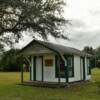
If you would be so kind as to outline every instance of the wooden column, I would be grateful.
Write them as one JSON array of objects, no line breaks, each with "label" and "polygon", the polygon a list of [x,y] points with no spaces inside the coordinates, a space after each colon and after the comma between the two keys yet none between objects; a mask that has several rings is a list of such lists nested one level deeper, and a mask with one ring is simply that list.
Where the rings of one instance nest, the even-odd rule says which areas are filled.
[{"label": "wooden column", "polygon": [[70,82],[69,81],[68,77],[69,79],[68,74],[68,60],[66,56],[64,56],[66,61],[65,62],[65,71],[66,83]]},{"label": "wooden column", "polygon": [[23,64],[21,67],[21,83],[23,83]]},{"label": "wooden column", "polygon": [[43,62],[43,56],[41,56],[42,62],[42,76],[41,74],[42,78],[42,83],[44,80],[44,73]]},{"label": "wooden column", "polygon": [[32,68],[31,67],[33,66],[29,66],[30,78],[30,82],[32,79]]},{"label": "wooden column", "polygon": [[33,67],[34,71],[34,81],[36,81],[36,56],[34,56],[34,69]]},{"label": "wooden column", "polygon": [[60,70],[60,57],[58,55],[57,67],[58,65],[58,83],[60,84],[61,83],[61,79]]}]

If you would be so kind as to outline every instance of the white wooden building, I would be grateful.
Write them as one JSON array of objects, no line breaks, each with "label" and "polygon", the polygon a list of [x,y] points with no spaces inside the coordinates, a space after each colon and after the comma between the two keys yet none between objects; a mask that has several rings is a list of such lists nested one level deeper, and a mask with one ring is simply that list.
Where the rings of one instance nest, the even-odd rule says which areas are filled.
[{"label": "white wooden building", "polygon": [[30,66],[30,81],[34,81],[49,82],[60,82],[60,83],[64,82],[66,83],[75,82],[89,80],[91,79],[90,57],[91,56],[87,54],[82,52],[81,51],[74,48],[69,47],[52,43],[48,42],[46,42],[38,40],[34,40],[26,46],[21,50],[21,55],[22,53],[25,57],[29,56],[31,57]]}]

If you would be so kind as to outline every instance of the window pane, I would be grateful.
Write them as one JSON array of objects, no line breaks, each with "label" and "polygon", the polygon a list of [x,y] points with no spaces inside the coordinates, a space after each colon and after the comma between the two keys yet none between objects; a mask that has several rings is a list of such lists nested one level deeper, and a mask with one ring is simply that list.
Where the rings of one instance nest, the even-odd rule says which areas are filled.
[{"label": "window pane", "polygon": [[72,74],[72,70],[69,70],[68,74],[70,78],[71,76],[72,78],[73,72]]},{"label": "window pane", "polygon": [[73,57],[68,57],[68,68],[69,72],[68,70],[69,77],[72,77],[73,75],[73,66],[74,68],[73,63]]},{"label": "window pane", "polygon": [[90,60],[91,59],[87,58],[87,72],[88,76],[91,72],[90,69],[91,71],[90,66]]},{"label": "window pane", "polygon": [[68,59],[68,67],[72,67],[72,58],[70,56]]},{"label": "window pane", "polygon": [[64,61],[60,60],[60,73],[63,77],[65,74],[64,65]]}]

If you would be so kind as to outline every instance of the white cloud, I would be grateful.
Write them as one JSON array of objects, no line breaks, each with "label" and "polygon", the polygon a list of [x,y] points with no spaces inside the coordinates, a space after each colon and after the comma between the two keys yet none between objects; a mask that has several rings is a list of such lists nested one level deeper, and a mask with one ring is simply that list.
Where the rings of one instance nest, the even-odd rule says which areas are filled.
[{"label": "white cloud", "polygon": [[67,19],[71,19],[72,21],[73,27],[72,27],[68,29],[70,33],[70,35],[73,41],[74,39],[74,42],[72,43],[72,47],[74,44],[74,47],[80,48],[80,49],[84,47],[86,45],[90,45],[94,47],[95,47],[99,46],[100,38],[99,40],[100,36],[100,0],[69,0],[69,1],[67,0],[68,4],[68,7],[65,8],[65,16]]},{"label": "white cloud", "polygon": [[[65,31],[68,31],[70,33],[69,36],[71,39],[70,41],[66,40],[62,40],[62,39],[55,40],[55,39],[50,37],[50,41],[53,42],[59,43],[62,44],[69,46],[75,47],[79,49],[81,49],[85,46],[90,45],[88,46],[93,46],[95,48],[100,45],[99,42],[100,44],[100,0],[66,0],[67,2],[67,4],[65,8],[65,12],[64,15],[66,19],[71,19],[72,21],[72,26],[68,27],[69,28]],[[25,44],[29,43],[30,40],[32,40],[32,38],[28,37],[25,36],[25,37],[24,41],[21,41],[17,46],[23,47]]]}]

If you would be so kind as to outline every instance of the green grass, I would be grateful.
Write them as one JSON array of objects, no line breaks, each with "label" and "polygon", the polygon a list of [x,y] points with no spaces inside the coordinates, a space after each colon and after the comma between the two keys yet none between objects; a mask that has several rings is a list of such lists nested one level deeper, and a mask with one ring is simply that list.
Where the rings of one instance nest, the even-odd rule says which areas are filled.
[{"label": "green grass", "polygon": [[[20,73],[14,72],[10,72],[6,73],[4,72],[0,72],[0,100],[98,100],[100,99],[100,95],[98,85],[100,82],[100,70],[98,69],[94,69],[92,72],[92,79],[90,83],[86,83],[83,85],[84,84],[69,87],[67,88],[62,88],[56,89],[58,88],[54,89],[48,88],[32,87],[18,85],[16,84],[20,82]],[[29,76],[28,75],[30,74],[26,73],[25,74],[25,79],[23,80],[28,80]]]}]

